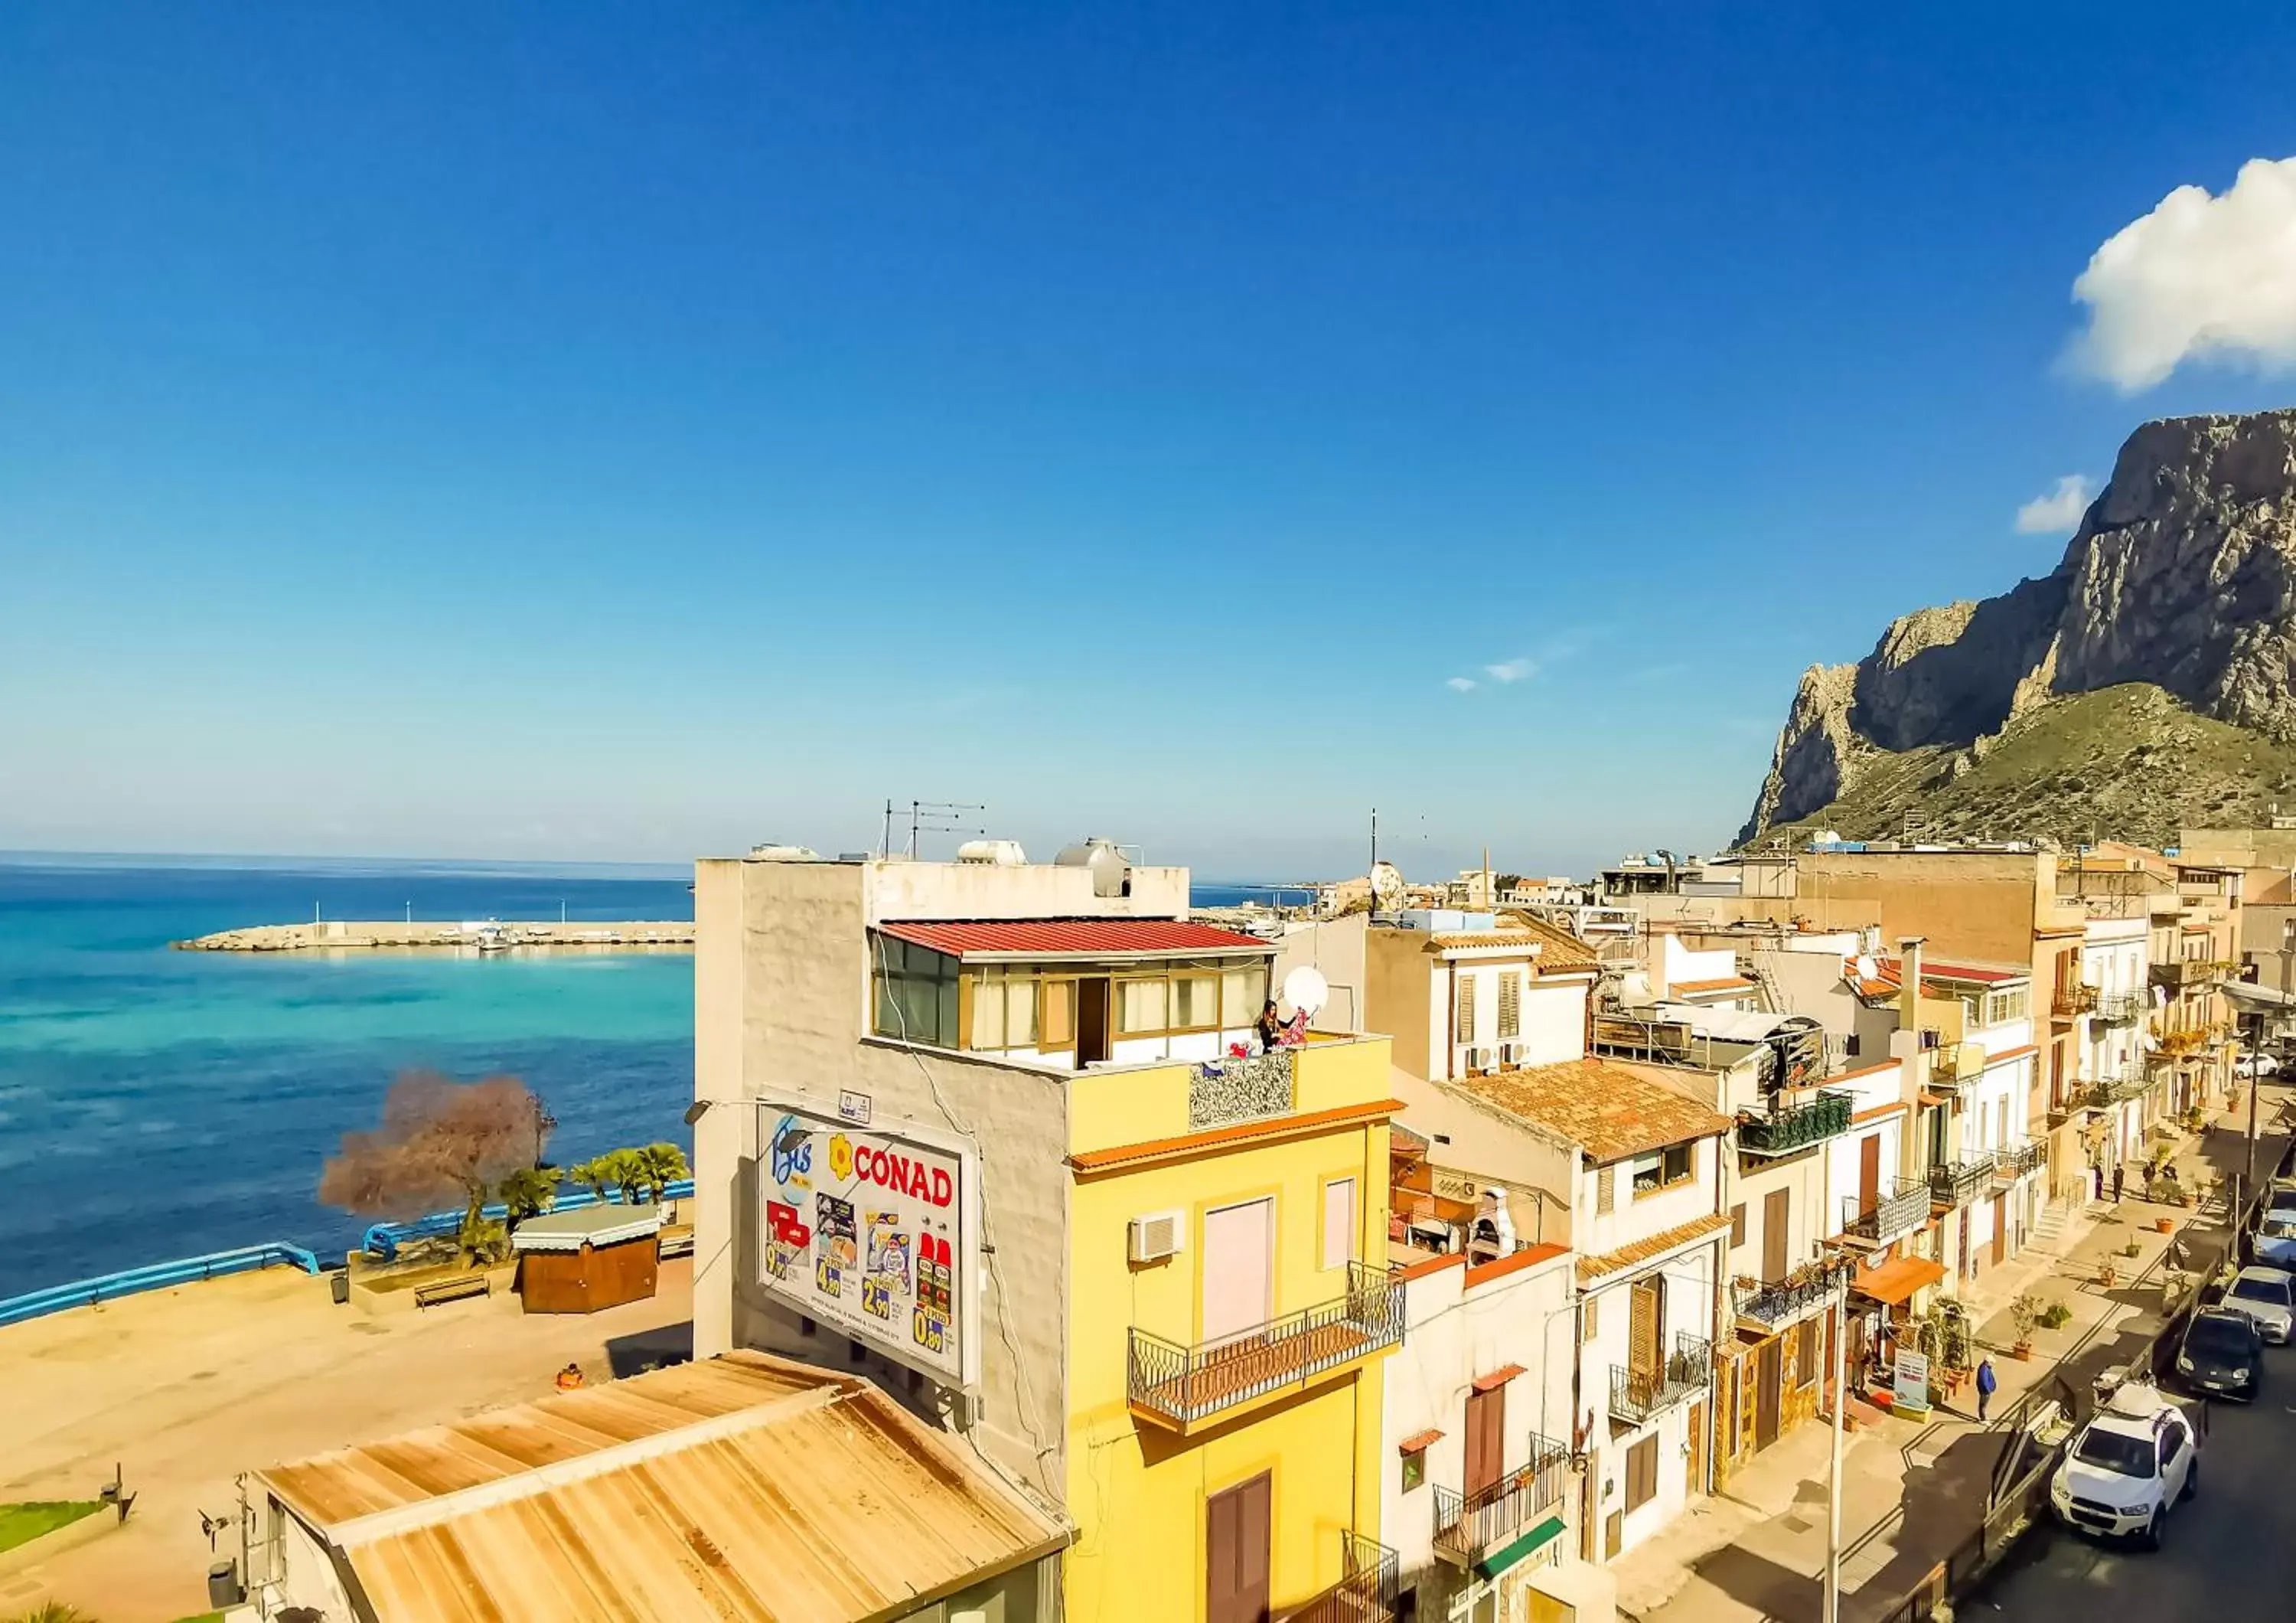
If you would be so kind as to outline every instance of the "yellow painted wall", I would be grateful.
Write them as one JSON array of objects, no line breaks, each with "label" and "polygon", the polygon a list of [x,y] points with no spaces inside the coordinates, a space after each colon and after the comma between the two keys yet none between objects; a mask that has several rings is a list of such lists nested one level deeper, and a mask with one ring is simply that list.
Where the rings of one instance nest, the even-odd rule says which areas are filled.
[{"label": "yellow painted wall", "polygon": [[[1134,1326],[1183,1346],[1200,1340],[1203,1216],[1212,1207],[1267,1196],[1275,1200],[1274,1312],[1282,1316],[1342,1296],[1347,1270],[1322,1268],[1324,1186],[1334,1177],[1357,1181],[1355,1256],[1383,1266],[1387,1228],[1388,1129],[1383,1119],[1278,1141],[1219,1147],[1128,1170],[1077,1176],[1071,1190],[1066,1499],[1080,1534],[1066,1561],[1067,1616],[1076,1623],[1182,1623],[1204,1615],[1204,1507],[1210,1496],[1266,1471],[1272,1471],[1272,1598],[1276,1607],[1300,1602],[1338,1579],[1342,1532],[1378,1537],[1382,1356],[1187,1438],[1131,1413],[1127,1398],[1128,1332]],[[1387,1042],[1374,1039],[1300,1050],[1301,1108],[1328,1108],[1386,1098]],[[1187,1214],[1187,1248],[1170,1260],[1135,1266],[1127,1258],[1131,1219],[1168,1208]],[[1100,1130],[1122,1118],[1152,1127],[1147,1138],[1170,1137],[1160,1101],[1142,1101],[1128,1116],[1111,1100],[1095,1100],[1071,1119]],[[1185,1067],[1152,1073],[1153,1086],[1185,1085]]]}]

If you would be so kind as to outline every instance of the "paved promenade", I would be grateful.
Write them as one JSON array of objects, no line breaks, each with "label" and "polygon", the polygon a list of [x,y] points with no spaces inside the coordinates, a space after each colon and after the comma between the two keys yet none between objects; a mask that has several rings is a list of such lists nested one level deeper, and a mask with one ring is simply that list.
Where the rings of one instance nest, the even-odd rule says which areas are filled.
[{"label": "paved promenade", "polygon": [[[162,1623],[207,1611],[203,1580],[210,1560],[237,1553],[234,1476],[240,1471],[543,1395],[569,1361],[603,1380],[615,1363],[627,1371],[660,1347],[683,1347],[691,1309],[691,1261],[663,1263],[658,1298],[586,1317],[523,1316],[513,1295],[373,1316],[331,1303],[326,1281],[283,1269],[236,1276],[0,1329],[0,1500],[92,1497],[119,1462],[135,1502],[127,1524],[27,1574],[0,1579],[0,1617],[11,1617],[48,1598],[70,1603],[106,1623]],[[226,1524],[211,1555],[201,1512]]]}]

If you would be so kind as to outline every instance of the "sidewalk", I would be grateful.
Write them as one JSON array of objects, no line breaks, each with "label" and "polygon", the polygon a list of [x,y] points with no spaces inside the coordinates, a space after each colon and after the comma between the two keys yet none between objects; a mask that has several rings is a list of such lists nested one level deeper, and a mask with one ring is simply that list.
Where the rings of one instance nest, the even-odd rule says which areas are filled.
[{"label": "sidewalk", "polygon": [[[1999,1378],[1991,1409],[1997,1421],[2026,1391],[2061,1372],[2078,1388],[2134,1355],[2162,1324],[2161,1258],[2173,1237],[2158,1233],[2155,1219],[2169,1216],[2187,1241],[2196,1278],[2221,1252],[2230,1235],[2218,1203],[2197,1208],[2157,1207],[2132,1198],[2070,1213],[2055,1256],[2031,1249],[1987,1277],[1972,1305],[1981,1317],[1977,1338]],[[1828,1427],[1809,1423],[1734,1475],[1727,1491],[1700,1502],[1655,1536],[1611,1564],[1620,1614],[1652,1623],[1750,1623],[1817,1617],[1827,1536]],[[1924,1420],[1898,1418],[1852,1399],[1857,1431],[1845,1438],[1842,1498],[1842,1617],[1846,1623],[1881,1618],[1969,1532],[1990,1487],[2001,1441],[1967,1411],[1941,1406]],[[2245,1123],[2219,1109],[2201,1134],[2183,1139],[2176,1157],[2179,1177],[2196,1189],[2202,1172],[2228,1178],[2242,1168]],[[2013,1360],[2008,1301],[2024,1289],[2071,1308],[2072,1320],[2058,1331],[2037,1331],[2030,1361]],[[2259,1130],[2259,1168],[2267,1177],[2285,1142],[2280,1133]],[[2260,1118],[2268,1130],[2289,1092],[2267,1083]],[[2112,1262],[2116,1281],[2109,1291],[2099,1283],[2101,1265]]]}]

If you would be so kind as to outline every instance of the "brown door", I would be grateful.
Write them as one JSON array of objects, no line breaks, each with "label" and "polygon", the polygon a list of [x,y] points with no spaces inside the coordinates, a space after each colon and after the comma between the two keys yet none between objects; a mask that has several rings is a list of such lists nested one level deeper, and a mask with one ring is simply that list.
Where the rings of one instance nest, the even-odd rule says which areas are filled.
[{"label": "brown door", "polygon": [[1207,1505],[1207,1623],[1266,1623],[1269,1617],[1272,1478],[1267,1472],[1210,1498]]},{"label": "brown door", "polygon": [[1760,1345],[1757,1351],[1755,1446],[1758,1451],[1767,1448],[1776,1440],[1780,1423],[1783,1341],[1775,1337]]},{"label": "brown door", "polygon": [[1502,1385],[1488,1391],[1470,1391],[1466,1405],[1464,1491],[1472,1495],[1496,1482],[1503,1471],[1505,1386]]},{"label": "brown door", "polygon": [[1996,1195],[1993,1203],[1993,1215],[1992,1262],[1997,1267],[2007,1259],[2008,1211],[2005,1195]]},{"label": "brown door", "polygon": [[1879,1133],[1863,1139],[1860,1143],[1858,1182],[1858,1212],[1861,1216],[1870,1215],[1878,1205],[1882,1141]]},{"label": "brown door", "polygon": [[1685,1493],[1694,1498],[1704,1492],[1706,1449],[1706,1407],[1703,1402],[1693,1404],[1688,1412],[1688,1453],[1685,1475]]},{"label": "brown door", "polygon": [[1631,1371],[1639,1376],[1654,1377],[1662,1366],[1663,1281],[1655,1278],[1636,1283],[1630,1289],[1629,1358]]},{"label": "brown door", "polygon": [[1784,1280],[1789,1269],[1789,1239],[1791,1190],[1782,1188],[1769,1192],[1765,1198],[1763,1223],[1763,1281],[1775,1284]]},{"label": "brown door", "polygon": [[1106,977],[1081,979],[1076,983],[1078,1000],[1076,1062],[1078,1068],[1110,1059],[1111,982]]}]

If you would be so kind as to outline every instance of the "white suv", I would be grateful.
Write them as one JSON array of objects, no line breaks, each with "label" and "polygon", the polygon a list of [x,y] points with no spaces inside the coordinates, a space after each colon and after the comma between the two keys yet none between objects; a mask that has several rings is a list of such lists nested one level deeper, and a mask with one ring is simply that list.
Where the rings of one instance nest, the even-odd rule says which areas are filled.
[{"label": "white suv", "polygon": [[2077,1436],[2050,1485],[2051,1502],[2058,1519],[2075,1530],[2108,1537],[2136,1536],[2145,1547],[2157,1549],[2173,1505],[2198,1490],[2198,1438],[2185,1413],[2149,1385],[2132,1384],[2120,1387],[2108,1404]]}]

